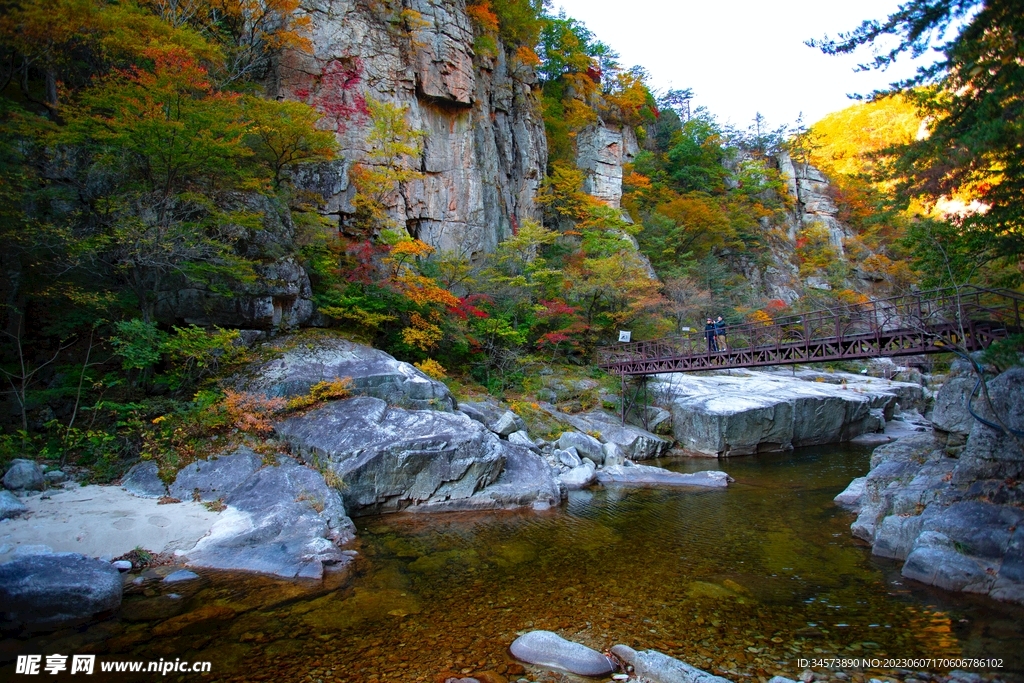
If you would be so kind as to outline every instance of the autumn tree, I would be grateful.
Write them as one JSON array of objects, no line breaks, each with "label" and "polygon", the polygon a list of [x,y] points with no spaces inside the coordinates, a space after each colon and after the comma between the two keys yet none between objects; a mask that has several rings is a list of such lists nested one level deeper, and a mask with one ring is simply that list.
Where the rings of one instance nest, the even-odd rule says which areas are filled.
[{"label": "autumn tree", "polygon": [[872,95],[876,98],[904,92],[928,121],[928,135],[889,149],[892,160],[887,170],[905,201],[918,197],[933,204],[942,198],[960,197],[980,199],[988,208],[984,211],[969,211],[953,218],[965,247],[980,249],[988,263],[1001,262],[1017,270],[1008,280],[1019,284],[1024,275],[1020,265],[1024,249],[1024,208],[1019,200],[1024,192],[1024,134],[1019,123],[1024,117],[1024,62],[1021,58],[1021,46],[1024,42],[1024,14],[1015,0],[910,0],[884,20],[868,20],[849,33],[809,43],[829,54],[843,54],[890,39],[894,42],[861,68],[883,69],[905,55],[919,56],[935,47],[940,57],[918,69],[915,75]]},{"label": "autumn tree", "polygon": [[404,184],[419,179],[422,175],[411,162],[419,157],[425,131],[412,129],[406,119],[406,109],[394,104],[367,98],[366,102],[370,116],[370,123],[366,138],[369,151],[365,159],[350,170],[350,177],[358,192],[352,204],[356,207],[355,226],[365,234],[373,235],[397,227],[388,212],[395,194]]}]

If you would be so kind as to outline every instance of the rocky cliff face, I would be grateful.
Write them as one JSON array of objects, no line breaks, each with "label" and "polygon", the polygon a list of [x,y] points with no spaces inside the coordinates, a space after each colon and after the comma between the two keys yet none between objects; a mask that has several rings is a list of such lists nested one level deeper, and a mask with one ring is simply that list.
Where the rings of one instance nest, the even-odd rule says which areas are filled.
[{"label": "rocky cliff face", "polygon": [[631,162],[639,149],[634,130],[628,126],[617,126],[607,125],[602,122],[581,131],[577,137],[576,164],[586,174],[583,188],[585,192],[614,208],[619,208],[622,194],[623,165]]},{"label": "rocky cliff face", "polygon": [[843,240],[850,236],[848,230],[837,218],[839,211],[829,192],[830,185],[826,176],[819,170],[809,164],[793,160],[787,152],[781,152],[778,158],[780,171],[787,185],[788,194],[795,200],[794,220],[789,225],[789,239],[795,239],[799,231],[816,223],[822,225],[828,230],[830,243],[843,256]]},{"label": "rocky cliff face", "polygon": [[404,184],[391,198],[391,215],[413,235],[440,250],[453,250],[472,256],[490,251],[526,218],[540,218],[532,198],[546,166],[546,141],[536,96],[532,69],[510,64],[500,44],[494,57],[474,53],[474,33],[463,1],[407,0],[395,11],[383,4],[352,0],[314,0],[304,5],[311,20],[312,54],[289,53],[280,61],[271,88],[280,97],[299,99],[318,107],[325,115],[324,124],[335,128],[342,158],[303,175],[302,183],[320,194],[326,202],[325,212],[342,222],[353,210],[354,189],[347,178],[352,165],[366,158],[368,124],[365,96],[407,108],[406,119],[412,128],[427,132],[421,157],[414,161],[424,178]]}]

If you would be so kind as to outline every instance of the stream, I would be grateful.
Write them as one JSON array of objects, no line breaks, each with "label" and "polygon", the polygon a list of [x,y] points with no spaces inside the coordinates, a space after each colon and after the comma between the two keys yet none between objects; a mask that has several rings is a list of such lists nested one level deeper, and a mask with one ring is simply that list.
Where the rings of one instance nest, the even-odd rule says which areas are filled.
[{"label": "stream", "polygon": [[[353,682],[436,681],[440,675],[477,675],[483,680],[581,680],[520,666],[506,654],[508,645],[523,631],[543,628],[602,651],[617,643],[655,649],[733,680],[763,681],[776,674],[797,677],[801,658],[1002,658],[1002,669],[981,669],[1015,681],[1024,670],[1024,608],[981,598],[952,594],[902,580],[898,563],[876,558],[848,532],[852,516],[831,503],[835,495],[868,469],[869,448],[830,446],[728,460],[678,460],[655,463],[681,472],[721,467],[737,480],[725,491],[611,488],[574,492],[562,509],[540,512],[406,514],[356,519],[361,558],[352,577],[336,576],[316,585],[204,571],[201,580],[167,586],[154,581],[128,591],[118,617],[83,628],[3,643],[0,655],[8,663],[15,653],[95,653],[99,660],[176,660],[211,662],[212,674],[169,674],[164,680]],[[98,671],[92,680],[154,680],[156,675],[104,674]],[[0,679],[14,681],[13,668],[12,662],[0,667]],[[918,667],[936,673],[949,668]]]}]

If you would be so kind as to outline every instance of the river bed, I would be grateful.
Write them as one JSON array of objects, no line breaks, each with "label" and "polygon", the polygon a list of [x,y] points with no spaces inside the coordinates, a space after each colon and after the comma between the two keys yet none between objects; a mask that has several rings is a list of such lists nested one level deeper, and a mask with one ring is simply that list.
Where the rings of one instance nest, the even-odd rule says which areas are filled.
[{"label": "river bed", "polygon": [[[1013,676],[1024,671],[1024,608],[941,591],[902,580],[897,563],[876,559],[848,533],[852,516],[831,503],[835,494],[868,469],[869,449],[829,446],[732,460],[668,460],[657,464],[685,472],[721,466],[737,480],[723,491],[666,490],[616,487],[575,492],[560,510],[481,514],[399,515],[357,519],[360,559],[354,576],[329,578],[324,586],[213,572],[187,584],[148,583],[126,595],[119,618],[42,637],[6,641],[0,653],[8,662],[14,653],[93,653],[104,659],[211,661],[211,675],[171,674],[166,680],[354,682],[435,681],[442,673],[465,675],[489,672],[514,680],[570,680],[519,666],[506,653],[518,633],[544,628],[600,650],[622,642],[639,649],[653,648],[734,680],[762,681],[776,674],[796,677],[805,658],[1001,658],[1002,668],[974,669]],[[134,680],[121,672],[108,680]],[[915,667],[939,673],[949,667]]]}]

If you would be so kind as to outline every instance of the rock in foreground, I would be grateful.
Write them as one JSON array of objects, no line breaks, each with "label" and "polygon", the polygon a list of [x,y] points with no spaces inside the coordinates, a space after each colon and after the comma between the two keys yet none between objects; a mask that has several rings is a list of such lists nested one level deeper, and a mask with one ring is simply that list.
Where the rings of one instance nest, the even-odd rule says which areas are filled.
[{"label": "rock in foreground", "polygon": [[23,556],[0,565],[0,604],[4,621],[9,623],[54,626],[87,618],[99,613],[116,609],[120,605],[122,597],[122,581],[119,571],[108,562],[93,559],[74,553]]},{"label": "rock in foreground", "polygon": [[552,632],[540,630],[526,633],[515,640],[510,647],[512,655],[518,659],[538,666],[555,668],[572,673],[587,676],[604,676],[614,670],[614,665],[608,657],[583,645],[569,641]]},{"label": "rock in foreground", "polygon": [[511,507],[545,501],[548,505],[561,499],[560,488],[543,461],[524,448],[504,442],[482,424],[464,414],[389,407],[384,401],[367,396],[331,403],[305,415],[290,418],[277,426],[277,430],[307,462],[317,462],[344,483],[341,490],[349,514],[362,515],[392,512],[414,507],[421,510],[449,510]]},{"label": "rock in foreground", "polygon": [[611,651],[613,655],[632,667],[635,675],[652,683],[728,683],[728,679],[716,676],[661,653],[653,650],[637,651],[625,645],[620,644],[614,646]]},{"label": "rock in foreground", "polygon": [[229,491],[222,491],[228,508],[208,535],[186,553],[189,566],[261,572],[291,578],[322,578],[325,565],[346,565],[353,555],[336,547],[354,539],[354,528],[337,491],[326,484],[321,474],[287,457],[278,456],[277,464],[250,472],[249,468],[256,454],[241,448],[239,453],[218,459],[229,462],[227,466],[203,468],[200,472],[210,472],[210,480],[192,474],[188,481],[202,491],[234,478],[227,470],[234,469],[250,473]]}]

